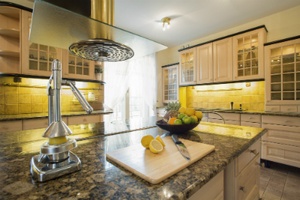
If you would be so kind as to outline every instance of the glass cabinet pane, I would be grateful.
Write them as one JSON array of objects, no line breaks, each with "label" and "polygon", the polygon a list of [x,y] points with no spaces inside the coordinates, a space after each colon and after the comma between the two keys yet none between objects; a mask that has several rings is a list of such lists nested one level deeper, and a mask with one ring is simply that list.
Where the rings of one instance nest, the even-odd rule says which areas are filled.
[{"label": "glass cabinet pane", "polygon": [[285,100],[289,101],[294,100],[299,100],[300,86],[300,63],[299,58],[300,44],[294,43],[293,45],[290,41],[290,45],[283,45],[280,47],[270,48],[270,62],[269,60],[270,68],[270,83],[271,85],[270,90],[271,94],[270,96],[271,100]]},{"label": "glass cabinet pane", "polygon": [[164,102],[173,101],[179,100],[178,99],[178,74],[177,69],[178,71],[178,66],[176,65],[177,66],[172,66],[163,68],[163,90]]}]

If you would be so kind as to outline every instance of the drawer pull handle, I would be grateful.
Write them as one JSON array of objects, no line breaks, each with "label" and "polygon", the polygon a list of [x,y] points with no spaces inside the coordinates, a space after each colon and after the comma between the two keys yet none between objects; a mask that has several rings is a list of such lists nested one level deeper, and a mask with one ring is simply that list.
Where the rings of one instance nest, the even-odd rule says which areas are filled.
[{"label": "drawer pull handle", "polygon": [[245,188],[242,186],[238,189],[241,191],[245,192]]},{"label": "drawer pull handle", "polygon": [[254,154],[255,156],[257,153],[255,149],[251,150],[249,150],[249,152]]}]

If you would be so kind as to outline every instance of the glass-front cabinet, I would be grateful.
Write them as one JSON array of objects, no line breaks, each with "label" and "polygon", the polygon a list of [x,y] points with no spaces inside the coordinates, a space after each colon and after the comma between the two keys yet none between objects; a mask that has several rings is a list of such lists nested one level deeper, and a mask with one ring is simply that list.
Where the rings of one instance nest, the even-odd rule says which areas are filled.
[{"label": "glass-front cabinet", "polygon": [[71,54],[66,50],[64,50],[63,53],[63,62],[65,65],[65,67],[63,69],[63,77],[66,78],[73,78],[80,79],[93,80],[95,79],[94,66],[93,64],[94,62],[84,59],[81,58],[75,55]]},{"label": "glass-front cabinet", "polygon": [[267,64],[266,73],[266,83],[267,103],[285,103],[289,105],[300,105],[300,38],[295,39],[283,42],[268,45],[268,43],[265,48],[266,56],[266,66]]},{"label": "glass-front cabinet", "polygon": [[53,59],[57,59],[61,60],[61,51],[60,49],[44,45],[37,44],[35,43],[31,43],[29,47],[29,54],[28,56],[29,62],[23,66],[23,73],[26,74],[37,75],[46,76],[50,76],[51,74],[51,66]]},{"label": "glass-front cabinet", "polygon": [[238,80],[255,79],[264,78],[264,73],[263,50],[263,46],[266,39],[266,31],[264,27],[259,29],[235,36],[233,38],[233,57],[234,75],[233,79]]},{"label": "glass-front cabinet", "polygon": [[163,102],[166,103],[176,101],[178,100],[178,64],[174,64],[174,65],[163,66],[162,68],[163,82]]},{"label": "glass-front cabinet", "polygon": [[187,49],[180,52],[180,66],[179,73],[180,75],[179,80],[179,84],[182,85],[186,85],[195,84],[196,82],[196,48],[190,48],[192,49]]}]

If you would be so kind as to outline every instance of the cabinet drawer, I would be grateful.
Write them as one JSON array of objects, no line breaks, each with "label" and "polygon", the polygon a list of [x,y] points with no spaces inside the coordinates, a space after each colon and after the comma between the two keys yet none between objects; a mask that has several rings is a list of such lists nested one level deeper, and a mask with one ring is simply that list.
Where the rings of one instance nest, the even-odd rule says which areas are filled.
[{"label": "cabinet drawer", "polygon": [[[42,119],[29,119],[23,120],[23,130],[38,129],[43,128],[47,128],[48,126],[48,118],[44,118]],[[62,120],[66,123],[67,118],[65,117],[63,117]]]},{"label": "cabinet drawer", "polygon": [[300,155],[299,157],[300,151],[300,147],[293,146],[264,141],[262,141],[262,147],[261,158],[264,159],[280,163],[296,167],[300,168]]},{"label": "cabinet drawer", "polygon": [[[226,113],[222,112],[224,113],[219,112],[220,115],[222,115],[222,117],[226,120],[236,121],[240,121],[240,114],[232,113]],[[220,119],[220,116],[219,116],[213,113],[209,113],[209,118],[215,118]]]},{"label": "cabinet drawer", "polygon": [[44,118],[46,119],[33,119],[23,120],[23,130],[35,129],[42,128],[47,128],[48,126],[48,119]]},{"label": "cabinet drawer", "polygon": [[245,126],[256,127],[260,128],[261,126],[261,124],[260,123],[248,122],[241,121],[241,126]]},{"label": "cabinet drawer", "polygon": [[288,127],[284,126],[276,125],[265,124],[264,127],[268,129],[268,131],[262,138],[263,141],[268,141],[285,144],[290,145],[292,145],[300,147],[300,135],[299,128],[297,127]]},{"label": "cabinet drawer", "polygon": [[236,190],[237,194],[237,199],[250,199],[252,200],[256,198],[259,193],[259,185],[260,169],[258,164],[259,160],[259,155],[257,155],[252,161],[245,169],[237,178],[237,186]]},{"label": "cabinet drawer", "polygon": [[300,124],[300,119],[299,117],[295,117],[279,116],[270,116],[266,115],[268,116],[263,115],[262,118],[262,122],[265,123],[274,124],[278,124],[288,126],[298,126],[299,128]]},{"label": "cabinet drawer", "polygon": [[22,130],[22,120],[18,120],[14,121],[4,121],[0,122],[0,132],[16,131],[18,131]]},{"label": "cabinet drawer", "polygon": [[95,123],[100,122],[100,116],[98,115],[92,115],[88,116],[78,116],[68,117],[68,125],[83,124],[91,123]]},{"label": "cabinet drawer", "polygon": [[241,114],[241,121],[244,122],[250,122],[261,123],[261,115],[247,114]]},{"label": "cabinet drawer", "polygon": [[236,160],[236,172],[235,170],[236,176],[241,173],[244,169],[255,157],[260,155],[260,139],[253,144],[239,156]]},{"label": "cabinet drawer", "polygon": [[298,108],[297,110],[297,106],[281,106],[280,109],[281,112],[297,112]]}]

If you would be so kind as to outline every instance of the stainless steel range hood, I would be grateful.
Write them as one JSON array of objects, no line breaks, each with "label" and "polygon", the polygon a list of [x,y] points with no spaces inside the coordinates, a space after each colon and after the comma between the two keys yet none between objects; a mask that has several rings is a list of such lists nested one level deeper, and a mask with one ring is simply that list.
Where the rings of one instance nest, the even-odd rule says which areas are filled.
[{"label": "stainless steel range hood", "polygon": [[91,9],[94,5],[95,1],[103,1],[101,0],[80,0],[76,1],[68,0],[35,0],[32,17],[30,36],[30,41],[36,43],[52,46],[65,49],[70,49],[71,52],[77,55],[90,60],[104,61],[122,61],[132,57],[134,51],[134,58],[145,56],[167,48],[166,46],[119,28],[112,25],[113,21],[113,15],[108,17],[108,21],[103,22],[103,17],[99,20],[97,16],[101,11],[92,12]]}]

